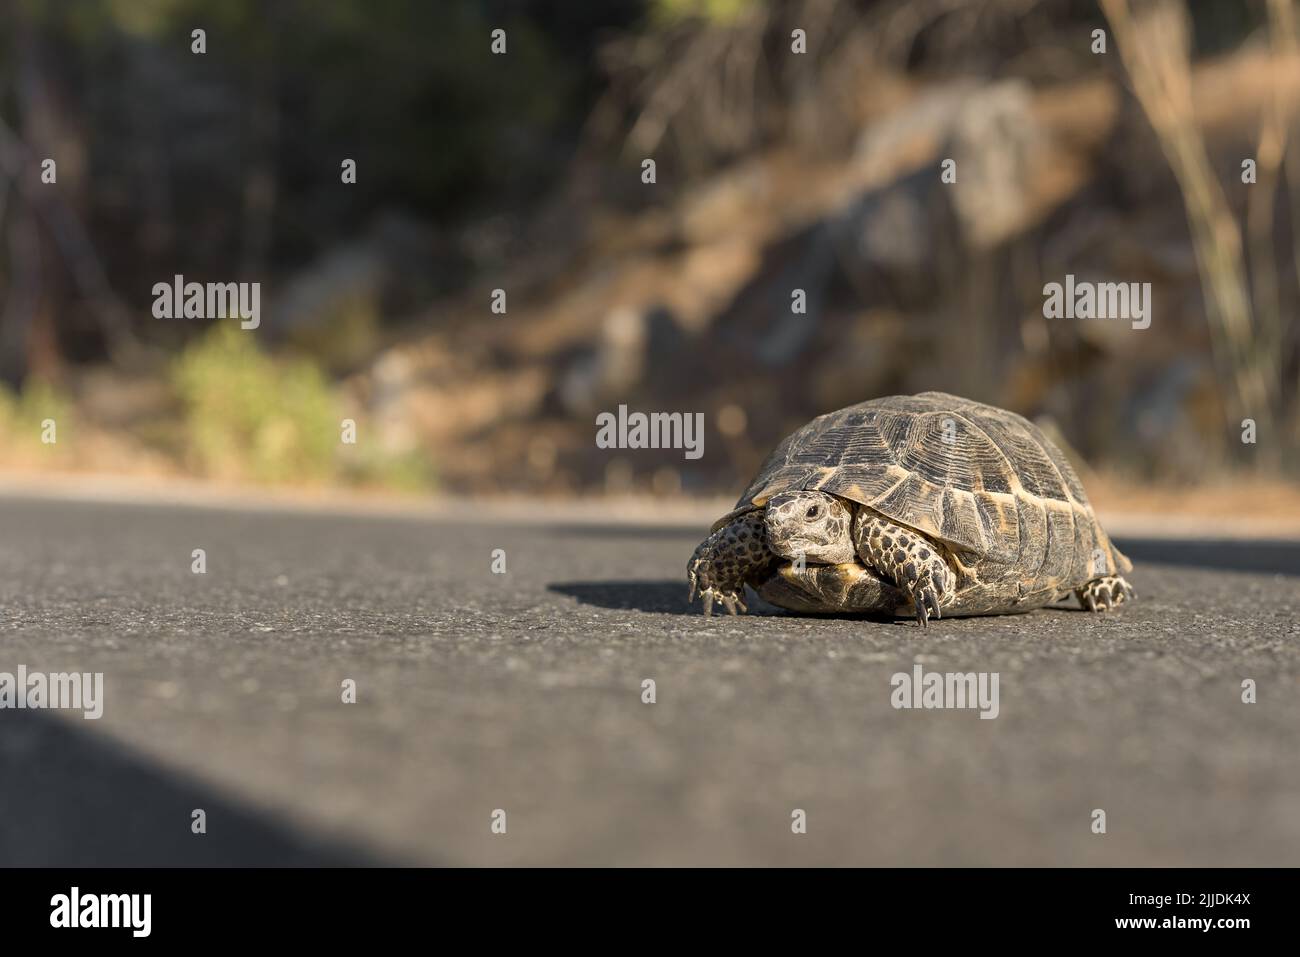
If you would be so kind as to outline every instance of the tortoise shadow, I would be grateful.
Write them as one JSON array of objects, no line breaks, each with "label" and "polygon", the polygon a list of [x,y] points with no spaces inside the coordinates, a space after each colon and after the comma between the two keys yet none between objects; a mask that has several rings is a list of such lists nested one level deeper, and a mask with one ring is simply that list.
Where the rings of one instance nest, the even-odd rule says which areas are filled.
[{"label": "tortoise shadow", "polygon": [[[687,602],[687,585],[679,580],[606,580],[552,583],[547,586],[548,591],[572,598],[583,604],[614,610],[633,610],[648,613],[703,617],[702,605],[698,597],[693,603]],[[899,626],[916,626],[915,618],[878,612],[830,613],[795,612],[772,605],[747,589],[746,598],[748,615],[758,617],[794,617],[828,620],[857,621]],[[1045,606],[1037,611],[1053,611],[1071,614],[1089,611],[1070,598],[1064,602]],[[715,604],[714,615],[726,618],[726,612]],[[955,616],[952,621],[984,616]]]},{"label": "tortoise shadow", "polygon": [[[608,580],[553,583],[547,586],[548,591],[574,598],[581,603],[614,610],[633,610],[650,613],[703,617],[702,604],[698,598],[693,602],[687,602],[687,584],[680,580]],[[748,589],[745,598],[749,616],[766,617],[789,616],[866,621],[877,621],[881,623],[911,623],[913,620],[878,613],[824,614],[799,613],[780,608],[765,601]],[[713,614],[726,617],[725,611],[715,604]]]},{"label": "tortoise shadow", "polygon": [[701,606],[698,599],[692,604],[687,601],[688,584],[682,579],[669,580],[614,580],[553,583],[547,586],[549,591],[571,597],[584,604],[615,610],[634,610],[651,613],[686,615],[701,615]]}]

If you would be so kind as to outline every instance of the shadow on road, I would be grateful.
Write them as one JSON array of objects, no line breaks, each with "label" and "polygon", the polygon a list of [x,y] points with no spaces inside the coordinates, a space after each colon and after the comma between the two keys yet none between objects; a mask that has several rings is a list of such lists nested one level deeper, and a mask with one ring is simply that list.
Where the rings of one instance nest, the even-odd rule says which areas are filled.
[{"label": "shadow on road", "polygon": [[[124,867],[255,866],[373,866],[385,863],[358,850],[316,838],[158,766],[109,739],[81,730],[70,722],[27,710],[5,712],[0,724],[0,866]],[[207,834],[191,833],[192,811],[205,810]]]},{"label": "shadow on road", "polygon": [[594,582],[570,582],[550,584],[547,590],[574,598],[582,603],[610,609],[631,610],[654,613],[683,614],[701,614],[699,599],[692,605],[687,602],[687,584],[684,578],[679,581],[650,581],[622,580]]},{"label": "shadow on road", "polygon": [[[618,581],[552,583],[547,590],[571,597],[585,604],[616,610],[636,610],[645,612],[675,614],[703,617],[703,607],[699,597],[692,603],[686,602],[687,588],[685,582],[624,580]],[[843,615],[798,613],[803,617],[833,619],[868,620],[892,624],[912,624],[912,619],[874,613],[845,614]],[[751,591],[746,591],[746,600],[749,616],[779,616],[797,614],[768,604]],[[726,616],[725,608],[715,602],[714,615]]]},{"label": "shadow on road", "polygon": [[1119,548],[1136,563],[1150,563],[1231,571],[1277,573],[1294,576],[1300,574],[1300,542],[1272,540],[1191,540],[1123,539],[1116,542]]}]

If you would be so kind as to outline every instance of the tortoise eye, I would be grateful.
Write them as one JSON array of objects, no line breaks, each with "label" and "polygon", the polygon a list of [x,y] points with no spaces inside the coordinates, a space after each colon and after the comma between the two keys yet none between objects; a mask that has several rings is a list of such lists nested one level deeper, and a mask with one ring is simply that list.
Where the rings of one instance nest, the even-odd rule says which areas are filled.
[{"label": "tortoise eye", "polygon": [[820,512],[820,507],[817,505],[813,505],[806,511],[806,519],[816,519]]}]

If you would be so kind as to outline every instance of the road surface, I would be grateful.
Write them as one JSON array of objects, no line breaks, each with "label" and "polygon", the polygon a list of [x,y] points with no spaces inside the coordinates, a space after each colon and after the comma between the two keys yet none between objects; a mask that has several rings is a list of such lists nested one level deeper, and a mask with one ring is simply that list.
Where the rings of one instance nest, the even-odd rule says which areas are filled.
[{"label": "road surface", "polygon": [[[1300,543],[1118,540],[1135,561],[1139,602],[1109,616],[1056,609],[1015,617],[939,621],[923,633],[913,624],[767,614],[706,620],[685,603],[684,565],[703,528],[497,517],[481,508],[439,518],[0,499],[0,670],[103,672],[103,718],[68,711],[0,710],[0,862],[13,865],[365,864],[1300,865]],[[974,710],[897,710],[891,705],[892,675],[923,671],[998,673],[999,716],[983,721]],[[1255,681],[1257,703],[1242,703],[1242,680]],[[205,811],[206,834],[191,833],[194,810]],[[196,548],[206,551],[206,574],[191,571]],[[342,702],[344,681],[356,682],[356,703]],[[796,809],[805,813],[806,833],[791,832]],[[1095,810],[1105,810],[1105,834],[1093,833]],[[655,703],[643,703],[644,680],[654,680]],[[504,811],[505,834],[493,833],[494,812]]]}]

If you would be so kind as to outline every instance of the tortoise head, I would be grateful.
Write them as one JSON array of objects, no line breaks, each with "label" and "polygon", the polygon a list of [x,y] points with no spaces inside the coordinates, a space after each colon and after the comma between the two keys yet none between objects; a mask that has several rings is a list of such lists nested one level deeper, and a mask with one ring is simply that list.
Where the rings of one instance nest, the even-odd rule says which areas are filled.
[{"label": "tortoise head", "polygon": [[767,502],[764,518],[769,546],[779,557],[795,560],[802,554],[806,562],[820,564],[837,564],[855,561],[856,555],[850,533],[851,511],[842,501],[826,493],[814,491],[795,491],[776,495]]}]

